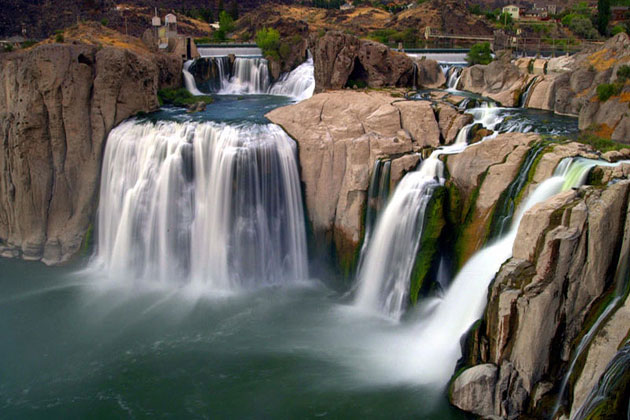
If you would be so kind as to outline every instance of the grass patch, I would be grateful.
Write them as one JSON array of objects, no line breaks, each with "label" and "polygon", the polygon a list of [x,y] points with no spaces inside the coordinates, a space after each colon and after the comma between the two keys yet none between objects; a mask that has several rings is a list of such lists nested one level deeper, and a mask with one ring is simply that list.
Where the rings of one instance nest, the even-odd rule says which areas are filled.
[{"label": "grass patch", "polygon": [[207,104],[211,104],[215,100],[210,96],[194,96],[184,88],[177,89],[163,89],[158,91],[158,98],[161,106],[167,104],[181,107],[185,107],[200,102],[204,102]]}]

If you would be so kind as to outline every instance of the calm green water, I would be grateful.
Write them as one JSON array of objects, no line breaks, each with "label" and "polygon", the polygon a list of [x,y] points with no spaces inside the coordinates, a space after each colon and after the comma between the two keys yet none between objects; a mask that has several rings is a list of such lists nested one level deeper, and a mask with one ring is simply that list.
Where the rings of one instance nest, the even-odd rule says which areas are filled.
[{"label": "calm green water", "polygon": [[[298,286],[265,289],[245,294],[215,298],[187,290],[146,290],[132,287],[121,289],[107,287],[99,274],[76,267],[51,269],[40,264],[0,259],[0,418],[143,418],[151,416],[178,418],[411,418],[455,419],[463,416],[449,406],[441,390],[416,384],[403,373],[408,355],[400,338],[407,328],[355,313],[334,293],[317,282]],[[400,352],[400,364],[395,363]]]}]

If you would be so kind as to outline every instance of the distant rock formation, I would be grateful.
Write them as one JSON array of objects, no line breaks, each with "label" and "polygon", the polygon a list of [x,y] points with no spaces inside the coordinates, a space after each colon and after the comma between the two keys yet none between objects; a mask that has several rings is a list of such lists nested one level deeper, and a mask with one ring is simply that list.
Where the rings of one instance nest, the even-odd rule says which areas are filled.
[{"label": "distant rock formation", "polygon": [[354,36],[337,31],[330,31],[322,36],[312,35],[310,41],[311,50],[313,55],[315,68],[316,92],[321,92],[328,90],[342,89],[347,86],[351,87],[355,85],[359,87],[366,86],[373,88],[405,86],[411,87],[413,83],[414,67],[413,60],[405,54],[394,51],[382,44],[367,40],[361,40]]}]

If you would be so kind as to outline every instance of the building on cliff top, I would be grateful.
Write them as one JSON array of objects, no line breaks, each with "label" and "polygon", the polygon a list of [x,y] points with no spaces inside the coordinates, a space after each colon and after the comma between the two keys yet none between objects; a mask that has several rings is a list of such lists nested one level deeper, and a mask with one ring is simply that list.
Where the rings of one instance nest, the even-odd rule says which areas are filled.
[{"label": "building on cliff top", "polygon": [[164,18],[164,25],[162,25],[162,21],[159,16],[156,8],[154,16],[151,21],[151,28],[146,30],[142,38],[144,43],[153,50],[158,50],[180,56],[184,60],[188,60],[194,58],[198,58],[200,55],[191,36],[180,35],[178,32],[176,15],[172,13],[167,14]]}]

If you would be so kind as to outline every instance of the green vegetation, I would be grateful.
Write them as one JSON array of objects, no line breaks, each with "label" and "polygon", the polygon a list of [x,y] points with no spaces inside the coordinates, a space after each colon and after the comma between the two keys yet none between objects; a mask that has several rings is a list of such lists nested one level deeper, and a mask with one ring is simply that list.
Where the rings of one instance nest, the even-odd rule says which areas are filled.
[{"label": "green vegetation", "polygon": [[615,36],[616,35],[623,32],[628,32],[627,28],[623,24],[619,24],[615,26],[614,26],[611,31],[611,35]]},{"label": "green vegetation", "polygon": [[623,65],[618,68],[616,75],[618,84],[619,83],[624,83],[629,80],[630,80],[630,65]]},{"label": "green vegetation", "polygon": [[213,41],[214,40],[209,37],[202,37],[200,38],[195,38],[194,41],[197,44],[209,44],[213,42]]},{"label": "green vegetation", "polygon": [[201,101],[209,104],[213,102],[213,98],[210,96],[194,96],[184,88],[180,88],[178,89],[163,89],[158,91],[158,97],[160,105],[168,104],[181,107],[186,107]]},{"label": "green vegetation", "polygon": [[108,20],[107,18],[105,18],[101,19],[101,22],[100,22],[102,26],[108,26],[109,21]]},{"label": "green vegetation", "polygon": [[397,31],[393,29],[383,29],[374,31],[368,34],[367,38],[384,44],[395,44],[400,42],[407,48],[412,48],[417,46],[419,37],[418,34],[417,29],[413,28],[408,28],[402,31]]},{"label": "green vegetation", "polygon": [[11,44],[4,44],[3,48],[5,52],[11,52],[13,49],[13,45]]},{"label": "green vegetation", "polygon": [[280,47],[280,34],[276,29],[272,28],[267,28],[265,27],[256,33],[255,41],[258,46],[262,51],[264,56],[279,59],[280,55],[279,49]]},{"label": "green vegetation", "polygon": [[589,145],[598,150],[604,153],[609,151],[613,151],[625,149],[630,147],[630,145],[616,142],[612,140],[604,138],[595,134],[593,129],[589,129],[579,135],[576,140],[581,143]]},{"label": "green vegetation", "polygon": [[227,34],[233,31],[235,27],[234,21],[232,17],[225,11],[221,11],[219,15],[219,29],[213,33],[213,40],[220,42],[227,40]]},{"label": "green vegetation", "polygon": [[59,43],[63,43],[64,41],[64,34],[62,30],[59,30],[55,31],[55,42]]},{"label": "green vegetation", "polygon": [[232,18],[235,22],[239,17],[239,13],[238,4],[236,1],[237,0],[232,0],[230,4],[228,13]]},{"label": "green vegetation", "polygon": [[491,53],[490,43],[486,42],[482,43],[478,43],[472,46],[466,58],[469,65],[482,64],[488,64],[493,61]]},{"label": "green vegetation", "polygon": [[36,40],[30,39],[22,43],[21,44],[21,48],[28,48],[32,46],[37,44],[38,43]]},{"label": "green vegetation", "polygon": [[579,2],[570,9],[564,12],[560,15],[562,24],[567,27],[578,36],[587,39],[595,39],[599,38],[599,33],[593,24],[591,12],[590,8],[587,2]]},{"label": "green vegetation", "polygon": [[610,0],[598,0],[597,28],[601,35],[606,35],[608,32],[608,27],[611,17],[611,7]]},{"label": "green vegetation", "polygon": [[317,8],[332,9],[339,9],[339,8],[343,3],[344,5],[344,1],[340,0],[313,0],[312,5],[312,6]]},{"label": "green vegetation", "polygon": [[412,272],[409,298],[412,304],[416,303],[420,295],[429,291],[432,285],[426,282],[438,254],[439,240],[446,223],[444,215],[444,203],[447,198],[447,191],[445,187],[439,187],[434,193],[427,207],[425,220],[423,228],[422,237]]},{"label": "green vegetation", "polygon": [[601,102],[605,102],[612,97],[618,95],[621,90],[619,85],[613,83],[611,84],[601,84],[597,86],[597,94],[598,98]]}]

